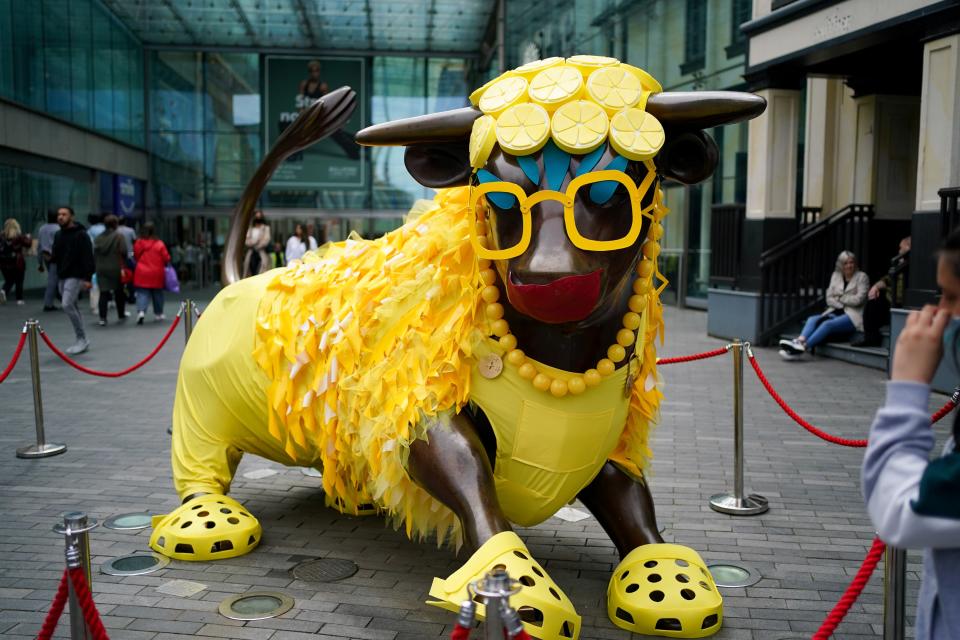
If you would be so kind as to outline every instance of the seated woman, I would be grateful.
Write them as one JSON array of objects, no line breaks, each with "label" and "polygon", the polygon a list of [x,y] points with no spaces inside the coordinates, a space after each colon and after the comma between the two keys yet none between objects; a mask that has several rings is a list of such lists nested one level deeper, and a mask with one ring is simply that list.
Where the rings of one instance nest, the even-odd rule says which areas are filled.
[{"label": "seated woman", "polygon": [[842,251],[839,255],[826,294],[827,309],[823,313],[811,316],[807,319],[801,334],[792,340],[781,340],[779,353],[785,360],[799,360],[804,353],[811,350],[826,340],[852,336],[857,331],[863,331],[863,312],[870,284],[868,276],[858,269],[855,255],[849,251]]}]

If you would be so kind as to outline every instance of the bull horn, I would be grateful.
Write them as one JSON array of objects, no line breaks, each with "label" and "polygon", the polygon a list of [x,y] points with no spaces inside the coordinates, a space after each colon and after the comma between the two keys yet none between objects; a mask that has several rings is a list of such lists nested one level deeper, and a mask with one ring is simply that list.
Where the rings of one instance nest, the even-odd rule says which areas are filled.
[{"label": "bull horn", "polygon": [[418,143],[455,141],[469,138],[474,121],[482,115],[481,111],[473,107],[463,108],[396,120],[367,127],[356,134],[355,139],[357,143],[366,146],[405,146]]},{"label": "bull horn", "polygon": [[[690,129],[702,129],[751,119],[764,111],[766,104],[765,98],[750,93],[726,91],[698,91],[694,92],[662,92],[650,96],[645,109],[665,125]],[[457,109],[397,120],[370,126],[357,133],[355,139],[357,143],[366,146],[405,146],[419,143],[456,141],[469,138],[474,121],[483,114],[475,106]]]},{"label": "bull horn", "polygon": [[692,91],[690,92],[663,92],[651,95],[646,104],[646,110],[657,118],[664,125],[687,129],[703,129],[748,120],[759,115],[766,109],[766,99],[751,93],[728,91]]}]

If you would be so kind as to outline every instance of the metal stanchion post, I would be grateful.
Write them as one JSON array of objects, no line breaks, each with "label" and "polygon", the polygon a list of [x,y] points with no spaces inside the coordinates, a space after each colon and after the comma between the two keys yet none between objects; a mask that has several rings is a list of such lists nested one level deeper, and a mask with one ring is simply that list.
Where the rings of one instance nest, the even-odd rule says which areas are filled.
[{"label": "metal stanchion post", "polygon": [[885,554],[883,605],[883,640],[905,640],[905,620],[906,550],[893,547],[888,545]]},{"label": "metal stanchion post", "polygon": [[193,329],[194,317],[194,302],[190,299],[186,299],[184,302],[182,319],[184,324],[185,345],[188,342]]},{"label": "metal stanchion post", "polygon": [[749,349],[749,343],[743,343],[736,338],[730,346],[730,351],[733,357],[733,374],[734,454],[734,492],[713,495],[708,503],[716,511],[733,515],[754,515],[766,512],[770,508],[766,498],[755,494],[745,495],[743,479],[743,377],[743,356],[744,348]]},{"label": "metal stanchion post", "polygon": [[35,418],[36,438],[36,444],[17,448],[16,457],[28,459],[48,457],[64,453],[68,447],[64,444],[45,443],[45,436],[42,403],[38,345],[39,321],[31,319],[26,322],[29,353]]},{"label": "metal stanchion post", "polygon": [[[54,531],[65,536],[65,548],[66,564],[68,569],[82,568],[88,585],[92,590],[88,532],[98,525],[96,519],[90,518],[83,512],[70,512],[64,514],[64,522],[53,526]],[[68,579],[71,640],[92,640],[92,635],[86,623],[82,609],[72,583]]]}]

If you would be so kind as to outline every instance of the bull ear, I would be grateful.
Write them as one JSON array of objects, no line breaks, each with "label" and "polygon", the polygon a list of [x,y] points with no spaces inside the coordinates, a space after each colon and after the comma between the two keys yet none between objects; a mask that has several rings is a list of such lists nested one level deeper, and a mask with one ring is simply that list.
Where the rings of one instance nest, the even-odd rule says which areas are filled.
[{"label": "bull ear", "polygon": [[468,139],[454,141],[413,144],[406,147],[404,161],[407,170],[421,185],[432,188],[442,188],[468,185],[471,173],[471,166],[469,160]]},{"label": "bull ear", "polygon": [[667,134],[666,141],[655,160],[655,165],[662,176],[689,185],[699,183],[712,175],[718,164],[719,152],[715,141],[705,131],[686,131]]}]

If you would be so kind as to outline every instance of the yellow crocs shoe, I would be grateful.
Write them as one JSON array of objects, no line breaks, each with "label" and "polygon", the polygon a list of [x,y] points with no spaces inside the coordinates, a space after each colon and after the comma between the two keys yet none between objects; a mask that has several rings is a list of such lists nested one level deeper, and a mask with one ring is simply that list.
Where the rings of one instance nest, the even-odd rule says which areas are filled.
[{"label": "yellow crocs shoe", "polygon": [[644,545],[629,553],[616,568],[607,589],[607,608],[610,619],[617,626],[635,633],[680,638],[700,638],[712,635],[720,629],[722,620],[722,599],[712,578],[699,554],[692,549],[679,545],[662,543]]},{"label": "yellow crocs shoe", "polygon": [[[517,610],[524,623],[524,628],[532,637],[544,640],[576,639],[579,635],[581,620],[570,601],[532,557],[521,539],[513,532],[503,532],[494,536],[479,548],[463,566],[446,579],[435,578],[429,593],[432,599],[426,603],[453,612],[459,612],[461,603],[470,598],[467,587],[471,583],[480,579],[497,565],[502,566],[513,580],[517,580],[522,586],[521,591],[510,599],[511,606]],[[485,616],[485,606],[481,603],[477,603],[477,617],[482,620]]]},{"label": "yellow crocs shoe", "polygon": [[262,532],[261,524],[236,500],[222,495],[208,494],[194,498],[168,514],[153,517],[153,531],[149,544],[152,549],[168,557],[189,561],[207,561],[240,556],[253,550],[260,541]]}]

